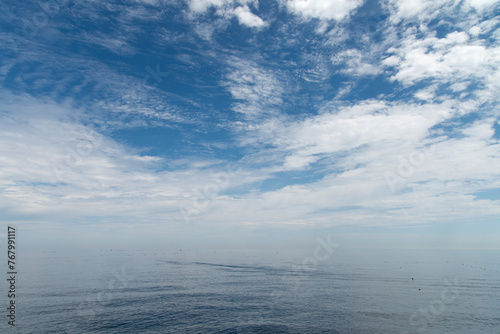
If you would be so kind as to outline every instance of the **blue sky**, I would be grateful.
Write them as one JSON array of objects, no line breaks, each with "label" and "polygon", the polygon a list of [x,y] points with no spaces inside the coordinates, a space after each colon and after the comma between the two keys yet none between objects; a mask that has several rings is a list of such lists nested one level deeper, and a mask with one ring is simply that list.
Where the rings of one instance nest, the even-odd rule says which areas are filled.
[{"label": "blue sky", "polygon": [[110,247],[169,247],[203,245],[297,245],[325,233],[332,233],[345,247],[498,248],[500,207],[500,112],[498,107],[500,82],[500,2],[491,0],[383,0],[285,0],[277,1],[225,0],[57,1],[6,1],[1,8],[0,80],[0,209],[2,222],[18,226],[24,232],[26,244]]}]

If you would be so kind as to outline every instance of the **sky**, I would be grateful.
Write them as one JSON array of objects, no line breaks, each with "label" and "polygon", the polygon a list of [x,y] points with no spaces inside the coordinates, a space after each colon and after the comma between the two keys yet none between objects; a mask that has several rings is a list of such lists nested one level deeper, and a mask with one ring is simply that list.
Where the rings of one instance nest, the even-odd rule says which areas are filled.
[{"label": "sky", "polygon": [[94,0],[7,1],[0,7],[0,218],[4,226],[17,226],[20,243],[38,249],[93,247],[122,249],[230,247],[293,247],[310,244],[319,236],[329,235],[344,248],[428,248],[499,249],[500,231],[500,1],[488,0],[185,0]]}]

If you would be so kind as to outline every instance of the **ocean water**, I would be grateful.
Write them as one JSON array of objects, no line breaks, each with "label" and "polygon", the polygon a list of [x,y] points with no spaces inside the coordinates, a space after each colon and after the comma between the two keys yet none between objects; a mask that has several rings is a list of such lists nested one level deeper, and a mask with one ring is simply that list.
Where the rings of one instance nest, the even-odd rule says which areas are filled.
[{"label": "ocean water", "polygon": [[[96,252],[49,252],[20,256],[18,262],[16,327],[8,326],[4,315],[0,329],[2,333],[315,333],[500,333],[500,260],[498,251],[342,251],[314,260],[311,251],[207,251],[185,250],[157,251],[108,251]],[[8,301],[5,295],[1,300],[6,307]],[[8,288],[4,280],[2,291]]]}]

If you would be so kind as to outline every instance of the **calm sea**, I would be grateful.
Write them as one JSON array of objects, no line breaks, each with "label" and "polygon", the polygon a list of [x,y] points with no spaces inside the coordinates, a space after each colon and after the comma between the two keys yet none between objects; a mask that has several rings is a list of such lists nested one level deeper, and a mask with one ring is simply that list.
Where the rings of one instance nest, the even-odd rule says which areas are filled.
[{"label": "calm sea", "polygon": [[7,281],[3,282],[1,300],[4,306],[0,331],[23,333],[225,333],[412,333],[500,333],[500,255],[498,251],[340,251],[315,257],[312,251],[197,251],[193,250],[141,251],[106,250],[101,252],[45,252],[19,257],[17,284],[15,329],[7,325]]}]

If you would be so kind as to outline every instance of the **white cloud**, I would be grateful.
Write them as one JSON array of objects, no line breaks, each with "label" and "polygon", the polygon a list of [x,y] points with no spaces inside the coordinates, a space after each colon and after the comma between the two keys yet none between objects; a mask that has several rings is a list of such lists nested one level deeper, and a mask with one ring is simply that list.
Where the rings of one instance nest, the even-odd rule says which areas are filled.
[{"label": "white cloud", "polygon": [[332,56],[332,63],[338,65],[343,65],[341,71],[347,74],[351,74],[363,76],[366,75],[376,75],[381,73],[381,70],[378,64],[374,64],[376,60],[372,59],[371,55],[362,53],[360,50],[354,49],[350,49],[339,53]]},{"label": "white cloud", "polygon": [[160,4],[160,0],[134,0],[135,2],[142,3],[149,5],[158,5]]},{"label": "white cloud", "polygon": [[444,1],[422,0],[395,0],[389,2],[396,6],[398,13],[399,17],[406,18],[411,17],[422,13],[432,5]]},{"label": "white cloud", "polygon": [[[177,161],[141,154],[136,150],[116,142],[104,134],[78,122],[79,117],[85,117],[84,113],[65,105],[60,105],[52,101],[35,99],[28,96],[15,96],[2,94],[0,116],[0,189],[0,211],[10,213],[18,219],[30,220],[32,215],[38,220],[49,219],[53,223],[57,221],[72,221],[87,216],[110,216],[123,222],[133,220],[148,221],[152,220],[178,223],[183,222],[178,203],[191,200],[197,194],[192,190],[208,184],[211,176],[220,170],[212,166],[213,162],[184,162],[182,167],[172,171],[157,171],[157,166],[175,165]],[[229,186],[236,186],[249,182],[255,182],[255,174],[248,179],[246,173],[235,171]]]},{"label": "white cloud", "polygon": [[260,18],[251,12],[247,5],[237,7],[234,11],[235,15],[237,16],[240,23],[241,24],[250,27],[262,27],[266,25],[266,23]]},{"label": "white cloud", "polygon": [[473,27],[469,29],[469,34],[475,37],[479,36],[482,32],[482,29],[481,28],[477,26],[473,26]]},{"label": "white cloud", "polygon": [[[441,103],[413,104],[366,101],[350,107],[340,106],[331,112],[309,117],[302,121],[269,120],[261,125],[259,138],[274,145],[273,158],[282,157],[283,169],[289,171],[306,169],[314,162],[318,162],[324,167],[310,168],[311,175],[320,168],[331,172],[315,182],[299,185],[291,185],[263,193],[250,193],[239,199],[221,199],[205,216],[206,220],[218,219],[248,224],[267,224],[327,225],[351,224],[387,225],[416,224],[423,222],[447,222],[472,221],[480,217],[494,217],[500,214],[500,207],[488,201],[477,201],[471,194],[482,189],[499,187],[500,142],[492,138],[494,119],[485,119],[459,130],[464,137],[457,139],[431,136],[431,130],[434,126],[453,119],[463,113],[460,101],[449,101]],[[388,171],[399,177],[393,194],[384,176]],[[399,176],[401,161],[406,161],[409,169]],[[350,211],[344,207],[356,207]],[[224,212],[224,218],[220,218],[220,212]]]},{"label": "white cloud", "polygon": [[217,15],[223,18],[228,18],[237,17],[240,24],[252,28],[261,28],[267,25],[263,20],[252,12],[249,6],[258,7],[258,1],[248,0],[191,0],[189,3],[189,7],[192,13],[198,14],[202,14],[212,7],[216,9],[216,15]]},{"label": "white cloud", "polygon": [[494,5],[499,3],[499,1],[497,0],[467,0],[467,4],[468,3],[476,10],[480,12],[485,10],[488,9]]},{"label": "white cloud", "polygon": [[468,83],[466,82],[459,82],[452,84],[450,87],[451,90],[455,92],[458,92],[466,90],[468,86]]},{"label": "white cloud", "polygon": [[130,55],[135,54],[137,50],[130,46],[124,38],[120,37],[113,37],[115,38],[105,36],[101,36],[93,34],[84,34],[82,37],[89,43],[93,43],[98,45],[109,50],[114,53],[120,55]]},{"label": "white cloud", "polygon": [[231,4],[235,1],[231,0],[192,0],[190,1],[189,2],[189,6],[190,10],[191,10],[198,13],[203,13],[213,6],[216,7],[222,7]]},{"label": "white cloud", "polygon": [[[390,171],[397,173],[400,159],[406,159],[415,149],[406,145],[399,145],[394,141],[384,146],[369,146],[357,153],[337,157],[336,164],[340,167],[349,167],[346,172],[333,173],[315,182],[304,185],[292,185],[264,193],[250,194],[239,200],[221,200],[203,217],[209,220],[220,219],[229,222],[260,224],[295,224],[305,226],[318,224],[324,226],[354,224],[364,224],[372,226],[388,225],[399,226],[403,224],[419,224],[423,222],[454,223],[461,221],[477,221],[477,217],[494,217],[500,215],[500,207],[488,201],[476,201],[470,194],[487,187],[495,188],[499,186],[499,172],[495,167],[500,161],[499,144],[489,145],[479,138],[470,137],[459,140],[451,140],[434,144],[434,148],[430,154],[426,155],[398,185],[396,193],[391,193],[383,176],[385,172]],[[345,207],[356,207],[347,211]]]},{"label": "white cloud", "polygon": [[461,44],[466,43],[469,39],[468,33],[455,31],[446,35],[445,39],[443,39],[443,43],[450,44]]},{"label": "white cloud", "polygon": [[362,0],[287,0],[286,3],[287,8],[293,13],[300,15],[306,18],[311,18],[341,20],[349,16],[352,11],[362,5]]},{"label": "white cloud", "polygon": [[[208,205],[204,205],[205,198],[199,194],[212,185],[212,175],[221,171],[213,163],[200,161],[177,162],[188,167],[167,172],[156,172],[152,167],[161,161],[158,157],[142,155],[93,131],[71,119],[75,111],[56,104],[37,100],[14,101],[10,97],[2,102],[17,113],[4,113],[1,124],[0,161],[3,167],[0,173],[2,208],[29,221],[28,213],[38,218],[66,221],[87,216],[111,216],[123,222],[129,219],[144,221],[183,222],[178,203],[193,204],[192,196],[198,196],[196,222],[210,224],[268,224],[327,225],[348,224],[395,225],[438,220],[444,222],[499,214],[500,206],[477,201],[467,194],[488,187],[498,187],[499,143],[492,138],[492,119],[480,121],[459,131],[466,137],[459,139],[427,138],[431,127],[460,113],[451,102],[424,105],[367,101],[351,106],[338,106],[327,113],[309,117],[300,121],[269,120],[258,129],[260,138],[276,147],[267,155],[262,151],[263,166],[280,159],[284,167],[275,170],[298,170],[306,168],[313,162],[323,159],[330,174],[310,184],[288,186],[267,192],[256,191],[234,196],[215,194]],[[386,171],[397,173],[400,157],[406,159],[416,149],[432,143],[434,148],[412,174],[400,182],[397,194],[392,194],[383,176]],[[229,188],[269,178],[269,167],[252,167],[236,172],[231,178]],[[84,150],[80,160],[72,158],[74,166],[66,166],[67,147]],[[61,163],[65,172],[59,184],[53,170],[54,163]],[[412,192],[398,192],[408,187],[412,188]],[[454,214],[449,214],[449,208],[454,208]],[[344,207],[356,207],[346,211]]]},{"label": "white cloud", "polygon": [[228,62],[230,71],[227,76],[227,80],[222,84],[228,88],[236,102],[233,109],[249,116],[261,116],[265,113],[272,112],[272,109],[283,102],[282,100],[283,88],[281,83],[271,71],[263,69],[252,61],[242,60],[236,58]]},{"label": "white cloud", "polygon": [[382,64],[392,67],[396,66],[400,64],[401,60],[398,56],[392,55],[382,61]]},{"label": "white cloud", "polygon": [[485,20],[479,23],[478,26],[481,30],[481,33],[494,33],[494,32],[499,30],[497,27],[500,22],[500,18],[495,18],[497,17],[488,20]]},{"label": "white cloud", "polygon": [[493,119],[488,119],[486,120],[482,120],[474,123],[468,127],[463,130],[462,133],[470,137],[477,138],[485,140],[490,139],[495,133],[493,126],[495,120]]},{"label": "white cloud", "polygon": [[[500,77],[499,71],[500,65],[500,50],[497,44],[493,44],[487,39],[479,38],[487,35],[499,22],[495,19],[484,20],[483,15],[472,10],[468,4],[472,5],[479,11],[491,10],[497,1],[476,1],[459,2],[451,0],[432,1],[428,0],[408,0],[396,1],[390,0],[385,3],[391,14],[387,27],[386,42],[387,49],[382,64],[387,68],[394,68],[395,71],[391,79],[399,81],[407,87],[430,79],[431,84],[437,83],[450,85],[453,91],[463,91],[457,83],[463,83],[482,82],[481,89],[476,90],[474,94],[481,97],[481,101],[496,100],[495,91],[499,86],[496,82],[496,78]],[[444,17],[454,18],[447,21],[448,29],[456,29],[442,38],[436,38],[437,32],[431,28],[439,15],[441,23],[445,22]],[[407,28],[403,30],[394,27],[394,23],[403,21]],[[462,97],[468,96],[464,93]],[[396,36],[401,33],[401,37]]]},{"label": "white cloud", "polygon": [[288,152],[285,164],[285,168],[302,168],[313,162],[329,155],[355,149],[364,145],[377,146],[389,141],[417,142],[429,135],[429,129],[433,126],[454,114],[450,103],[422,105],[393,105],[382,102],[368,101],[352,107],[342,107],[334,112],[324,114],[309,118],[301,122],[297,122],[287,125],[280,123],[272,123],[273,132],[268,130],[270,124],[268,121],[264,127],[267,132],[259,134],[261,138],[268,138],[277,147]]},{"label": "white cloud", "polygon": [[500,48],[496,46],[486,47],[482,41],[470,41],[467,34],[463,32],[454,32],[443,38],[428,37],[421,39],[415,37],[415,35],[408,36],[407,40],[403,42],[400,48],[392,48],[393,54],[382,62],[385,66],[396,67],[396,72],[392,78],[405,84],[410,85],[425,79],[431,79],[438,82],[454,82],[458,80],[465,81],[479,79],[489,83],[499,70],[500,66]]},{"label": "white cloud", "polygon": [[457,2],[453,0],[389,0],[383,3],[388,7],[392,13],[390,20],[395,23],[397,23],[403,20],[409,20],[416,19],[421,22],[429,20],[450,11],[456,13]]},{"label": "white cloud", "polygon": [[[425,24],[402,32],[402,39],[389,39],[381,43],[393,47],[383,54],[351,49],[339,52],[332,60],[348,75],[373,75],[381,73],[382,65],[397,80],[408,86],[428,80],[422,89],[404,91],[405,97],[414,96],[421,101],[394,102],[370,100],[347,105],[340,102],[322,103],[320,99],[335,93],[325,82],[330,78],[328,52],[346,38],[348,31],[335,27],[327,32],[333,42],[322,50],[319,44],[307,43],[318,50],[311,66],[299,73],[311,90],[319,87],[327,92],[309,95],[320,107],[318,113],[287,116],[279,113],[288,93],[286,76],[251,53],[247,60],[218,58],[227,70],[221,84],[232,95],[236,117],[236,141],[254,147],[258,151],[245,156],[243,167],[232,179],[229,188],[245,185],[238,194],[214,194],[212,204],[203,207],[197,220],[210,226],[220,223],[326,225],[353,223],[391,225],[437,221],[449,222],[500,215],[498,202],[473,200],[473,192],[489,187],[499,187],[499,142],[493,137],[495,119],[481,119],[469,126],[457,125],[451,134],[435,126],[453,124],[457,117],[473,111],[481,118],[490,110],[477,107],[484,101],[493,103],[497,99],[500,80],[498,47],[478,38],[492,33],[498,21],[475,20],[440,39]],[[112,216],[143,221],[162,219],[169,222],[183,221],[177,209],[179,203],[192,203],[193,189],[210,189],[211,173],[221,172],[220,161],[190,159],[174,161],[144,154],[91,129],[80,121],[84,114],[67,106],[26,97],[18,99],[3,96],[4,111],[0,125],[0,175],[2,212],[10,210],[20,214],[37,214],[68,221],[67,217],[77,219],[90,215]],[[256,1],[192,0],[190,10],[197,15],[212,9],[221,20],[237,18],[242,25],[257,28],[267,24],[256,15]],[[354,11],[362,1],[287,1],[287,9],[306,18],[341,20]],[[392,13],[393,17],[408,17],[407,23],[434,16],[433,11],[445,2],[417,1],[402,1]],[[264,191],[254,184],[271,177],[271,173],[285,171],[291,174],[305,170],[323,175],[300,186],[290,177],[288,186]],[[148,118],[172,119],[175,110],[163,111],[161,102],[144,109],[129,105],[119,106],[111,100],[108,107],[114,111],[143,116],[144,127]],[[397,175],[401,160],[408,161],[430,144],[433,148],[397,185],[395,194],[390,191],[383,173],[391,172]],[[443,83],[456,93],[471,90],[471,94],[479,94],[476,83],[488,93],[469,103],[436,93]],[[101,87],[115,85],[118,92],[125,91],[125,77],[116,75],[106,81],[109,72],[102,71]],[[201,29],[208,38],[214,30],[205,26]],[[352,81],[350,76],[348,82],[339,84],[350,90]],[[168,163],[168,171],[155,168]],[[294,43],[304,35],[293,35]],[[103,44],[109,40],[102,38],[95,41]],[[111,48],[121,48],[117,41]],[[325,23],[319,31],[328,29]]]},{"label": "white cloud", "polygon": [[435,91],[437,87],[435,85],[418,91],[413,95],[416,97],[421,100],[427,101],[431,101],[435,98],[436,94]]}]

